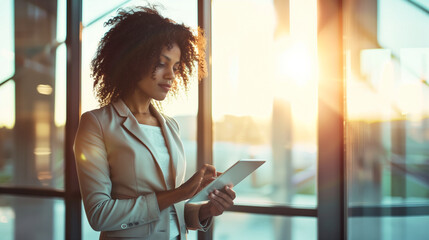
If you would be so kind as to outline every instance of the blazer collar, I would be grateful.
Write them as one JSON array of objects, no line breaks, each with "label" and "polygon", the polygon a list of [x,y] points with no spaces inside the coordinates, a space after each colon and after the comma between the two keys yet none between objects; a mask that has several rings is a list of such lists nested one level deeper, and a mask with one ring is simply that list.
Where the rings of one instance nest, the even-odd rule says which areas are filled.
[{"label": "blazer collar", "polygon": [[[151,153],[153,157],[158,168],[158,173],[159,171],[161,180],[166,186],[164,177],[158,163],[158,157],[156,147],[152,142],[148,136],[142,131],[137,120],[123,100],[120,99],[112,103],[117,112],[119,116],[126,118],[122,125],[129,133],[137,138]],[[171,179],[176,179],[177,167],[177,161],[178,157],[177,148],[174,144],[174,139],[170,124],[166,120],[156,109],[151,103],[149,107],[154,116],[158,121],[160,123],[161,127],[169,153],[173,163],[173,169]],[[175,189],[176,185],[176,180],[173,180],[173,186]]]}]

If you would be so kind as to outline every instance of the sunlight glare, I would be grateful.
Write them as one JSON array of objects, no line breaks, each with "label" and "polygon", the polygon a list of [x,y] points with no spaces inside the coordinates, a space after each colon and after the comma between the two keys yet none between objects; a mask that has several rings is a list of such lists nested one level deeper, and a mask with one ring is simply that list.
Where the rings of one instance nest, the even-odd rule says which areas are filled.
[{"label": "sunlight glare", "polygon": [[66,87],[66,69],[67,65],[66,61],[67,57],[66,53],[67,51],[66,44],[62,43],[64,44],[59,45],[56,51],[56,57],[55,70],[56,68],[55,77],[55,103],[54,120],[56,127],[65,126],[66,120],[66,98],[67,94]]},{"label": "sunlight glare", "polygon": [[295,41],[291,43],[291,45],[279,55],[279,64],[278,68],[282,76],[289,78],[294,81],[299,85],[303,85],[308,82],[314,70],[313,62],[314,62],[307,46],[300,42]]},{"label": "sunlight glare", "polygon": [[5,127],[11,129],[14,127],[15,121],[15,84],[14,80],[10,80],[10,81],[6,83],[0,87],[0,102],[4,104],[0,104],[0,112],[3,114],[0,114],[0,128]]}]

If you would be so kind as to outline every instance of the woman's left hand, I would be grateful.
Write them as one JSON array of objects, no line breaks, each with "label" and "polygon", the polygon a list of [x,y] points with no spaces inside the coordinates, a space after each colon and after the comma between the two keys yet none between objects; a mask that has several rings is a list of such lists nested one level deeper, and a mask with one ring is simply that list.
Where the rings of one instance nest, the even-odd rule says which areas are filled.
[{"label": "woman's left hand", "polygon": [[210,217],[215,216],[221,215],[225,210],[234,205],[233,199],[234,200],[236,196],[236,194],[235,193],[230,186],[225,186],[224,189],[220,190],[215,190],[209,194],[209,197],[210,201],[202,206],[201,205],[200,214],[200,221],[203,221]]}]

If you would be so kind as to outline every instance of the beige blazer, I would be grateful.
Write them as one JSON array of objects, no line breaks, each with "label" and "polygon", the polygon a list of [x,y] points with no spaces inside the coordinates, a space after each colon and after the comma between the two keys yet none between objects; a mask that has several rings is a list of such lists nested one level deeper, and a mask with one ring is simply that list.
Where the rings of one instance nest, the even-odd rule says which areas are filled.
[{"label": "beige blazer", "polygon": [[[129,239],[169,239],[169,213],[168,208],[162,211],[159,210],[158,203],[154,192],[167,190],[167,185],[157,161],[155,147],[141,129],[138,122],[123,101],[119,100],[104,107],[82,114],[74,145],[74,150],[81,193],[88,221],[93,229],[101,232],[100,239],[120,238]],[[178,187],[184,182],[186,165],[183,145],[179,136],[179,127],[175,120],[159,113],[151,105],[151,109],[160,123],[173,164],[174,187]],[[181,239],[186,239],[187,229],[208,230],[201,226],[198,217],[200,205],[187,204],[180,202],[174,205],[177,214]]]}]

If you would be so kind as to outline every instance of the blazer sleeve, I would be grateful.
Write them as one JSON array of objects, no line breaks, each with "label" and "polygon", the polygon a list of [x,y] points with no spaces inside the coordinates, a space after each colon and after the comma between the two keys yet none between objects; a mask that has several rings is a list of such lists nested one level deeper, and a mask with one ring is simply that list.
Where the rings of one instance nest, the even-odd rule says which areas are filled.
[{"label": "blazer sleeve", "polygon": [[203,223],[202,224],[199,220],[199,213],[200,207],[203,205],[199,204],[197,204],[189,203],[185,205],[185,218],[186,226],[188,230],[197,230],[206,232],[211,226],[213,222],[213,216],[208,219]]},{"label": "blazer sleeve", "polygon": [[134,198],[126,199],[112,199],[111,194],[112,184],[110,177],[108,158],[106,149],[103,138],[103,132],[100,123],[92,112],[87,112],[82,115],[78,130],[75,139],[74,148],[77,170],[81,193],[87,217],[90,224],[93,229],[99,231],[111,231],[137,227],[159,220],[160,212],[155,193],[152,193]]}]

